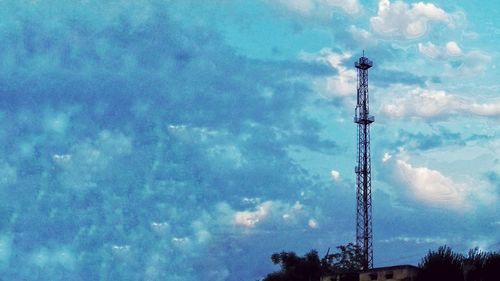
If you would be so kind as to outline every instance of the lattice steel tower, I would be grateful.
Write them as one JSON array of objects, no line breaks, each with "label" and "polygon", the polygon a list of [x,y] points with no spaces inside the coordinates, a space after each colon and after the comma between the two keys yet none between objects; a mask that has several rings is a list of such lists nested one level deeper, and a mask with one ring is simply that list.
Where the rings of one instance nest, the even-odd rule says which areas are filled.
[{"label": "lattice steel tower", "polygon": [[373,237],[372,228],[372,213],[371,184],[370,136],[370,124],[374,122],[374,117],[369,114],[368,76],[368,70],[373,65],[372,61],[365,57],[363,51],[363,56],[354,64],[357,69],[357,104],[355,110],[354,122],[358,125],[358,139],[357,162],[355,170],[357,181],[357,190],[356,194],[357,198],[356,236],[356,244],[361,247],[364,259],[363,262],[363,269],[368,269],[373,267],[373,248],[372,241]]}]

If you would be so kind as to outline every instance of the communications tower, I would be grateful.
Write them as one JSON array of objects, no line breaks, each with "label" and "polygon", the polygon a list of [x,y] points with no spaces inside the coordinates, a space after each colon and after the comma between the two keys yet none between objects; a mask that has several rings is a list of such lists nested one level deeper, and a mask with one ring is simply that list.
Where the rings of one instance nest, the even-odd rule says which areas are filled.
[{"label": "communications tower", "polygon": [[372,241],[373,237],[372,228],[372,209],[371,186],[371,171],[370,148],[370,124],[374,122],[374,117],[369,114],[368,76],[368,70],[373,65],[372,61],[365,57],[363,51],[363,56],[354,64],[357,69],[357,102],[355,110],[354,122],[357,124],[358,130],[357,165],[355,168],[357,187],[356,191],[357,203],[356,226],[356,244],[361,248],[363,256],[363,269],[365,270],[373,267],[373,248]]}]

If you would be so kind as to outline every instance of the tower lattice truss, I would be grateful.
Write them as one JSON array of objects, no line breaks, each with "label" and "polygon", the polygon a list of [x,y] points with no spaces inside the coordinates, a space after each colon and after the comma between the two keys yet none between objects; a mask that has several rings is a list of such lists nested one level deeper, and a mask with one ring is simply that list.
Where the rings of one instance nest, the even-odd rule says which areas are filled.
[{"label": "tower lattice truss", "polygon": [[372,213],[371,180],[370,138],[370,124],[374,122],[374,117],[369,114],[368,76],[368,70],[374,63],[363,55],[360,59],[354,63],[357,70],[357,104],[355,110],[355,114],[354,121],[357,125],[358,144],[357,149],[357,166],[355,167],[357,188],[356,191],[357,203],[356,226],[356,244],[361,247],[363,257],[363,268],[368,269],[373,267],[373,250]]}]

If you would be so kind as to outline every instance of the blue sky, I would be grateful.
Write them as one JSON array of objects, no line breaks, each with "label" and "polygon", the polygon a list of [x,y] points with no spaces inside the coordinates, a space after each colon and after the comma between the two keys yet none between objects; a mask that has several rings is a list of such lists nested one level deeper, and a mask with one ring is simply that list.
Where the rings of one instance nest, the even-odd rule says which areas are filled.
[{"label": "blue sky", "polygon": [[353,121],[356,79],[353,63],[363,50],[375,65],[370,71],[371,111],[377,117],[372,129],[374,254],[376,266],[416,263],[428,250],[446,244],[461,252],[473,247],[498,251],[500,227],[500,102],[497,64],[500,9],[494,1],[475,1],[303,0],[241,0],[33,1],[0,1],[0,233],[0,271],[7,280],[255,280],[276,269],[268,258],[273,252],[285,250],[303,253],[314,248],[323,254],[328,248],[354,241],[356,127]]}]

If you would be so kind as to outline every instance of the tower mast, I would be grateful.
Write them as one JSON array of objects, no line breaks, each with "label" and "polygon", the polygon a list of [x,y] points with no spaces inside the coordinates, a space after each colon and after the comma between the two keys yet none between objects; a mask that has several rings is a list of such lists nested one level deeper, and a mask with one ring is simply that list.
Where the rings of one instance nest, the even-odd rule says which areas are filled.
[{"label": "tower mast", "polygon": [[363,56],[354,64],[357,69],[357,104],[355,110],[354,122],[357,124],[358,145],[357,150],[357,165],[355,168],[357,188],[356,191],[357,202],[356,225],[356,244],[361,248],[363,256],[363,269],[368,269],[373,267],[373,246],[372,241],[373,237],[372,228],[372,210],[371,187],[371,170],[370,147],[370,124],[374,122],[374,117],[369,114],[368,77],[368,69],[373,66],[372,61],[365,57],[363,51]]}]

